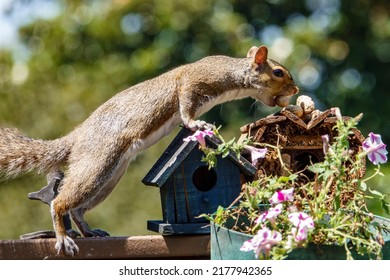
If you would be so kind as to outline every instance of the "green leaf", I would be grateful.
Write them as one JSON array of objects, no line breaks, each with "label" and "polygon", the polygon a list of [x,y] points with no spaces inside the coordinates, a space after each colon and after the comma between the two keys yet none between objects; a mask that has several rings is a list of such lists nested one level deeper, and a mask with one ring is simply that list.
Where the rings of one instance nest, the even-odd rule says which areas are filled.
[{"label": "green leaf", "polygon": [[285,176],[281,176],[278,178],[278,182],[283,183],[288,183],[286,182],[290,181],[290,177]]},{"label": "green leaf", "polygon": [[366,247],[362,246],[361,245],[358,249],[358,253],[361,255],[364,255],[368,253],[368,251]]},{"label": "green leaf", "polygon": [[222,152],[225,148],[225,144],[219,144],[217,150],[218,152]]},{"label": "green leaf", "polygon": [[224,207],[220,206],[219,205],[216,211],[216,215],[218,216],[222,215],[224,211]]},{"label": "green leaf", "polygon": [[314,164],[310,166],[309,165],[308,170],[314,173],[320,173],[324,172],[325,168],[324,168],[318,164]]},{"label": "green leaf", "polygon": [[324,173],[324,178],[328,178],[333,175],[336,171],[332,170],[327,170],[325,169],[323,173]]},{"label": "green leaf", "polygon": [[382,207],[386,214],[389,215],[390,215],[390,204],[383,200],[380,202],[382,203]]},{"label": "green leaf", "polygon": [[232,146],[234,144],[235,140],[235,138],[231,139],[229,142],[225,143],[228,145],[226,146]]},{"label": "green leaf", "polygon": [[222,154],[222,158],[224,158],[228,156],[230,152],[229,149],[227,149],[223,151]]}]

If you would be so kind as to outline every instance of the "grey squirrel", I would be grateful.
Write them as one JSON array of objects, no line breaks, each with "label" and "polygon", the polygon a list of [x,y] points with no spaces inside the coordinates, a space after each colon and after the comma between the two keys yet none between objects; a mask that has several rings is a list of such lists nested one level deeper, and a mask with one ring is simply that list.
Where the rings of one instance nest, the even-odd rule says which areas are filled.
[{"label": "grey squirrel", "polygon": [[72,219],[84,237],[109,235],[105,231],[98,229],[91,229],[83,217],[86,211],[96,206],[109,195],[125,172],[129,163],[137,154],[155,143],[180,123],[193,131],[211,127],[205,121],[195,119],[216,105],[228,101],[250,97],[260,101],[269,106],[277,105],[281,107],[288,105],[290,97],[299,91],[287,69],[275,61],[268,59],[268,49],[264,46],[250,48],[246,58],[235,58],[224,56],[210,56],[193,63],[181,66],[152,79],[137,84],[117,94],[103,104],[82,123],[66,136],[53,140],[37,140],[26,137],[15,129],[0,128],[0,173],[9,178],[28,172],[34,172],[46,174],[54,174],[64,169],[65,175],[61,183],[59,194],[51,203],[51,212],[56,239],[55,247],[59,254],[62,250],[66,255],[72,256],[79,250],[73,239],[68,236],[62,218],[65,214],[70,213]]}]

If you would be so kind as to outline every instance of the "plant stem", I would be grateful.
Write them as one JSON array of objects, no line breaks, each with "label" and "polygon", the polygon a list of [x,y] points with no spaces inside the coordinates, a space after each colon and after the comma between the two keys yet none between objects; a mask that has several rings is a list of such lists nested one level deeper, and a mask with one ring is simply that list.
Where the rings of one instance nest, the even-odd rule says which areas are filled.
[{"label": "plant stem", "polygon": [[366,181],[370,180],[379,174],[380,174],[380,165],[378,164],[377,168],[375,170],[374,175],[373,173],[370,177],[363,179],[362,178],[362,182],[366,182]]}]

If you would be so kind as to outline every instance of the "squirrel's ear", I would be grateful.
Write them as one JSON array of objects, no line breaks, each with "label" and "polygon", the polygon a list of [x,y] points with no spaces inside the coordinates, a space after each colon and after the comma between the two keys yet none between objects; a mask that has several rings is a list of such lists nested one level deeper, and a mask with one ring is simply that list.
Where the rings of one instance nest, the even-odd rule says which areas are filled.
[{"label": "squirrel's ear", "polygon": [[248,58],[256,56],[255,55],[255,54],[259,48],[255,46],[252,46],[248,52],[246,57]]},{"label": "squirrel's ear", "polygon": [[266,62],[268,54],[268,50],[266,46],[260,46],[256,52],[254,59],[256,64],[260,64],[259,65],[265,62]]}]

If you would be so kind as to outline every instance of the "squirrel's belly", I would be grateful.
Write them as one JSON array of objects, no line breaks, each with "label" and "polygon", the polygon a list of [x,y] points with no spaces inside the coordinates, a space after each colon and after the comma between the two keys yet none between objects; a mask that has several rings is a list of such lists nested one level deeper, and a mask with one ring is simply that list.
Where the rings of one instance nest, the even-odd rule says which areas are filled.
[{"label": "squirrel's belly", "polygon": [[181,118],[179,113],[175,113],[171,118],[166,121],[163,125],[156,130],[149,134],[144,139],[140,139],[136,142],[132,143],[124,155],[121,160],[125,162],[129,162],[141,151],[146,149],[151,146],[157,142],[162,138],[170,133],[177,125],[181,123]]},{"label": "squirrel's belly", "polygon": [[219,95],[215,97],[211,97],[207,102],[200,107],[195,116],[199,117],[210,110],[212,108],[216,106],[233,100],[237,100],[256,95],[258,92],[258,90],[250,88],[251,89],[241,88],[239,89],[235,89],[226,91]]},{"label": "squirrel's belly", "polygon": [[154,144],[167,135],[182,121],[179,113],[177,112],[160,127],[156,130],[151,133],[144,139],[140,139],[141,145],[141,150],[142,150],[146,149]]}]

